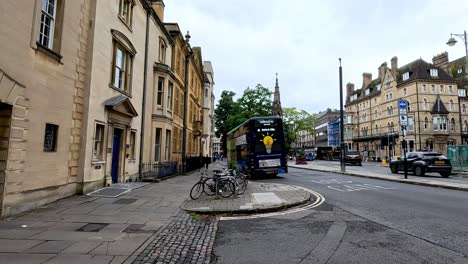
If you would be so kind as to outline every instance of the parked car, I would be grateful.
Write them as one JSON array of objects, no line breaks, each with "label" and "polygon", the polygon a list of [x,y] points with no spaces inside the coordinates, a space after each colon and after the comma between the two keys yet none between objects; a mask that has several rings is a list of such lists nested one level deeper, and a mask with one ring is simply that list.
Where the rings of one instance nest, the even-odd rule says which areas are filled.
[{"label": "parked car", "polygon": [[[409,172],[413,172],[417,176],[424,176],[426,172],[435,172],[439,173],[443,177],[449,177],[451,173],[452,169],[451,163],[449,159],[443,155],[439,153],[433,152],[408,152],[406,158],[407,156],[407,168]],[[399,158],[390,162],[390,169],[392,173],[397,173],[400,171],[404,171],[404,162],[403,158]]]},{"label": "parked car", "polygon": [[344,157],[344,163],[356,164],[357,165],[362,166],[362,157],[358,151],[351,150],[347,150]]},{"label": "parked car", "polygon": [[306,157],[305,155],[307,161],[313,161],[315,159],[315,155],[314,154],[309,152],[310,153],[306,153]]}]

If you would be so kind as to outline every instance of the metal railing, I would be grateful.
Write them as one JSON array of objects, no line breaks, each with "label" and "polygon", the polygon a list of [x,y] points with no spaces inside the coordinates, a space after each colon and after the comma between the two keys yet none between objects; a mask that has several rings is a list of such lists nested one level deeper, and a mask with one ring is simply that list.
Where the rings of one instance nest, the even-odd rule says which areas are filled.
[{"label": "metal railing", "polygon": [[203,158],[199,157],[187,157],[184,165],[182,160],[177,160],[161,162],[155,162],[157,161],[149,162],[142,162],[142,176],[140,181],[153,181],[170,176],[181,174],[188,173],[203,167],[204,163]]}]

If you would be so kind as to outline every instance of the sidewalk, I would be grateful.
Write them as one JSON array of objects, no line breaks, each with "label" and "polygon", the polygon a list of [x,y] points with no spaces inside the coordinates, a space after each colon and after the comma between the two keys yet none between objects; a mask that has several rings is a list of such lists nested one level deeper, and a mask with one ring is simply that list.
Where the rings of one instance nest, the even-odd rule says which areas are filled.
[{"label": "sidewalk", "polygon": [[[189,195],[190,189],[200,176],[197,171],[189,175],[173,177],[157,183],[153,183],[134,189],[116,198],[96,197],[83,195],[70,197],[22,214],[0,220],[0,263],[113,263],[209,263],[216,233],[217,217],[201,217],[184,212],[180,207],[193,212],[230,212],[241,211],[245,213],[266,210],[275,210],[307,202],[311,196],[307,191],[291,186],[250,182],[246,193],[237,197],[210,200],[201,198],[195,201],[190,200]],[[217,162],[209,166],[209,171],[225,166],[225,163]]]},{"label": "sidewalk", "polygon": [[468,191],[468,179],[462,177],[452,176],[448,178],[443,178],[436,174],[432,174],[421,177],[414,176],[411,172],[408,175],[408,179],[404,179],[404,176],[402,172],[393,175],[388,167],[383,167],[379,164],[375,163],[363,163],[363,167],[346,165],[346,172],[342,173],[339,162],[335,161],[323,161],[319,160],[317,161],[308,161],[308,164],[302,165],[297,165],[291,161],[288,163],[288,167],[295,168],[313,170],[325,172],[330,172],[354,176],[379,179],[383,180],[400,182],[405,183],[436,187],[459,190]]}]

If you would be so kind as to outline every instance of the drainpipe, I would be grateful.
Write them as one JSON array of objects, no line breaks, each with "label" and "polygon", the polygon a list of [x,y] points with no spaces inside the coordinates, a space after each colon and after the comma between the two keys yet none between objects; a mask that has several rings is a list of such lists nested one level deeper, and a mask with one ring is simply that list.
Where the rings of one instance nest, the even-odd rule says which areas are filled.
[{"label": "drainpipe", "polygon": [[143,161],[143,143],[144,139],[145,121],[146,96],[147,86],[148,57],[149,35],[150,12],[150,10],[147,10],[146,26],[145,43],[145,47],[144,70],[143,75],[144,73],[143,86],[142,109],[141,129],[140,138],[139,164],[139,179],[143,178],[142,177]]},{"label": "drainpipe", "polygon": [[419,145],[419,151],[423,150],[422,149],[421,142],[421,127],[420,129],[421,123],[420,117],[419,102],[419,95],[418,97],[419,91],[418,86],[418,82],[416,82],[416,88],[417,104],[418,121],[418,129]]},{"label": "drainpipe", "polygon": [[[182,167],[183,173],[185,173],[186,167],[186,145],[187,123],[187,108],[188,86],[188,69],[191,55],[193,53],[189,46],[190,51],[189,52],[185,57],[185,61],[184,82],[184,89],[183,110],[183,121],[182,142]],[[188,46],[188,41],[190,38],[188,31],[186,37],[187,44]]]}]

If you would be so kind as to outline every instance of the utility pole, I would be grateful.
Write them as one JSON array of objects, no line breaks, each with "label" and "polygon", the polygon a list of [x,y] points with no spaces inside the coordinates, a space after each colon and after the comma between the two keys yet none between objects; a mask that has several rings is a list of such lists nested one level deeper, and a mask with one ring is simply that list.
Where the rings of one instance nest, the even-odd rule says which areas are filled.
[{"label": "utility pole", "polygon": [[345,172],[346,170],[344,160],[345,155],[344,152],[345,149],[344,144],[344,119],[343,106],[343,102],[342,73],[341,58],[339,58],[339,86],[340,106],[340,155],[341,157],[340,162],[341,172]]}]

